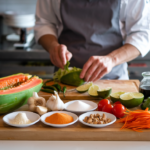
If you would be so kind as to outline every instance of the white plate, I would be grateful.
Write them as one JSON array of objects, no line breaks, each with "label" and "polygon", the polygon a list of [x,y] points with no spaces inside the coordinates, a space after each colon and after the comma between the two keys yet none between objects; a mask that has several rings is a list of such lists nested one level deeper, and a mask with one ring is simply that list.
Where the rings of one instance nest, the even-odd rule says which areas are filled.
[{"label": "white plate", "polygon": [[68,111],[76,113],[83,113],[96,110],[97,108],[97,104],[91,101],[85,100],[79,100],[80,101],[81,101],[92,106],[93,108],[94,109],[83,111],[76,111],[68,109],[67,108],[69,105],[77,101],[79,101],[77,100],[73,100],[75,101],[70,101],[66,103],[65,104],[65,110]]},{"label": "white plate", "polygon": [[[107,126],[112,124],[116,121],[116,117],[112,114],[106,112],[100,111],[94,111],[92,112],[88,112],[83,114],[79,116],[79,120],[82,124],[92,127],[99,128]],[[86,116],[90,116],[90,114],[100,114],[101,115],[105,114],[107,118],[111,119],[112,121],[106,124],[92,124],[86,123],[83,121]]]},{"label": "white plate", "polygon": [[[49,112],[41,116],[41,120],[44,124],[54,127],[65,127],[73,124],[78,121],[78,116],[70,112],[62,111],[51,111],[53,112]],[[53,124],[45,122],[46,117],[50,116],[55,113],[64,113],[69,115],[73,117],[74,121],[70,123],[66,124]]]},{"label": "white plate", "polygon": [[[16,112],[15,112],[8,114],[3,117],[3,121],[7,124],[11,126],[18,127],[27,127],[32,125],[36,123],[40,120],[40,116],[38,114],[28,111],[18,111]],[[29,124],[20,125],[12,124],[8,121],[14,119],[15,117],[18,113],[25,113],[26,114],[28,119],[31,121],[33,122]]]}]

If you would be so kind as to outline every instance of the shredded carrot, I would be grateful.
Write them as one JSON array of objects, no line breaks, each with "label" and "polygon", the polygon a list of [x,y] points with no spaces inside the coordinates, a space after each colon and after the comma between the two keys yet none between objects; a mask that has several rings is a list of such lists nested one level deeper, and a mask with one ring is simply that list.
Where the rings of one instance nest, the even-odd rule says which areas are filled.
[{"label": "shredded carrot", "polygon": [[142,129],[149,129],[150,127],[150,110],[149,112],[147,107],[145,110],[139,110],[133,111],[127,110],[127,112],[124,112],[128,115],[127,116],[117,121],[119,123],[124,123],[124,125],[120,128],[122,129],[126,128],[131,129],[134,131],[138,132],[142,132]]}]

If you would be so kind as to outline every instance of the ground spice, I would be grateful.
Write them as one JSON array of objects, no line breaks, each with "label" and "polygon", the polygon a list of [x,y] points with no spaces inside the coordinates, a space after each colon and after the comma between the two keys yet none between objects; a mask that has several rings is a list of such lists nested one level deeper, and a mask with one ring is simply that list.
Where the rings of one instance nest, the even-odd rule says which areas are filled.
[{"label": "ground spice", "polygon": [[11,124],[21,125],[28,124],[32,123],[28,118],[26,114],[27,113],[18,113],[15,117],[15,118],[9,121]]},{"label": "ground spice", "polygon": [[73,122],[74,118],[73,120],[73,117],[67,114],[63,113],[56,113],[54,114],[53,114],[45,119],[45,120],[47,123],[56,124],[67,124]]}]

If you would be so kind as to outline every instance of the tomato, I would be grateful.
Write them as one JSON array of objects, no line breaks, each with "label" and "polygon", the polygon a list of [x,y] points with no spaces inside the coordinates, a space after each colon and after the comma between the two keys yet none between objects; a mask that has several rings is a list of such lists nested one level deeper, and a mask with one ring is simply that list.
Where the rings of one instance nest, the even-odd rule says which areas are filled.
[{"label": "tomato", "polygon": [[110,101],[107,99],[102,99],[104,100],[100,100],[100,102],[98,104],[98,110],[101,111],[102,111],[103,106],[108,105],[106,104],[110,104]]},{"label": "tomato", "polygon": [[112,113],[113,106],[110,104],[105,105],[102,109],[102,111],[110,113]]},{"label": "tomato", "polygon": [[112,112],[117,118],[121,118],[125,115],[124,111],[125,113],[126,109],[122,104],[118,104],[114,105],[114,106],[112,110]]},{"label": "tomato", "polygon": [[121,102],[120,101],[116,101],[113,105],[115,106],[117,104],[121,104]]}]

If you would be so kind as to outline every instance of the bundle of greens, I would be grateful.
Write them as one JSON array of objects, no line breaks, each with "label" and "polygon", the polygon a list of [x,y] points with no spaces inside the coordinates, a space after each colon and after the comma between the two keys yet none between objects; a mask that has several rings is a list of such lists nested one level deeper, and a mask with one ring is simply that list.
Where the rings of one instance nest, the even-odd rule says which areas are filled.
[{"label": "bundle of greens", "polygon": [[55,71],[54,78],[53,76],[54,81],[63,83],[64,84],[75,86],[78,86],[84,83],[84,80],[80,78],[80,74],[82,70],[79,68],[73,67],[69,67],[70,64],[67,60],[66,66],[65,64],[64,69],[59,69],[56,73]]}]

